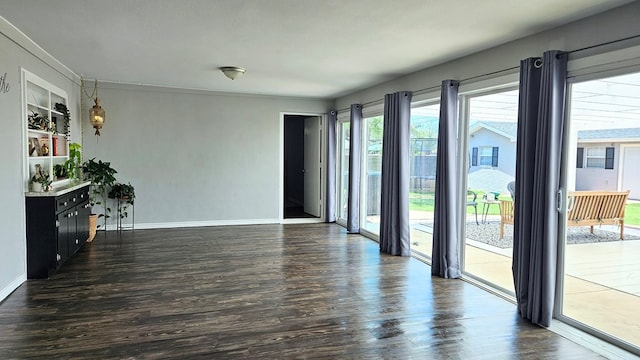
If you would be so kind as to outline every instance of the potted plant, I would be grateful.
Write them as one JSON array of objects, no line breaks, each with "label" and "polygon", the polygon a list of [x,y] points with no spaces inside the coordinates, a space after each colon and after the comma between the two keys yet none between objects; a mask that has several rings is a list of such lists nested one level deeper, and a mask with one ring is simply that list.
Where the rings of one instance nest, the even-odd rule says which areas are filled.
[{"label": "potted plant", "polygon": [[71,180],[81,180],[81,171],[83,167],[82,160],[81,149],[81,145],[77,143],[69,143],[69,157],[63,164],[54,166],[55,174],[58,177],[67,177]]},{"label": "potted plant", "polygon": [[68,136],[69,135],[70,123],[71,118],[70,113],[66,105],[62,103],[55,103],[54,108],[55,106],[55,110],[63,114],[63,129],[62,133],[63,133]]},{"label": "potted plant", "polygon": [[[97,224],[97,218],[104,217],[104,226],[106,230],[106,221],[110,216],[110,209],[106,203],[106,193],[107,189],[112,187],[115,182],[115,175],[117,171],[111,167],[110,162],[104,162],[100,160],[97,161],[93,158],[83,162],[82,168],[85,179],[91,182],[90,204],[92,207],[92,213],[90,217],[90,222],[91,222],[92,217]],[[103,213],[95,213],[95,205],[101,206],[103,210]],[[95,226],[99,229],[99,224]]]},{"label": "potted plant", "polygon": [[52,182],[47,171],[43,170],[40,165],[36,165],[36,170],[32,177],[30,182],[31,184],[32,191],[37,192],[49,191],[51,186]]},{"label": "potted plant", "polygon": [[31,111],[31,112],[28,116],[28,128],[34,130],[48,130],[49,128],[49,121],[46,115],[42,115],[33,111]]},{"label": "potted plant", "polygon": [[121,220],[124,218],[128,217],[128,207],[134,204],[135,194],[134,187],[130,183],[124,184],[115,182],[108,193],[108,197],[114,199],[118,199],[118,207],[117,211]]}]

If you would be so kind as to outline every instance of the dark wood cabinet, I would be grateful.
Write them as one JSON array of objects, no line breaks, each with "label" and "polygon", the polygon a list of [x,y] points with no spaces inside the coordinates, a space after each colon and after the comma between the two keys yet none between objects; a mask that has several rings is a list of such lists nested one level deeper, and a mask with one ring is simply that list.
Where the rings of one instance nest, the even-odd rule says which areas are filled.
[{"label": "dark wood cabinet", "polygon": [[89,215],[90,211],[89,198],[89,184],[84,184],[61,191],[46,193],[27,193],[26,199],[27,245],[27,278],[47,278],[53,275],[62,264],[77,252],[86,241],[89,235]]}]

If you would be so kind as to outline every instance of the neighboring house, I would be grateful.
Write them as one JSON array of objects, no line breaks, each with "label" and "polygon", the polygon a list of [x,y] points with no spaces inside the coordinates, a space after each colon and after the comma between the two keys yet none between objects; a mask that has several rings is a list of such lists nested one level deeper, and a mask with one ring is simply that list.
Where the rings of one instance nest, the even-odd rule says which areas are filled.
[{"label": "neighboring house", "polygon": [[576,190],[630,190],[629,198],[640,200],[640,150],[640,128],[621,128],[617,129],[587,130],[577,131],[578,142],[576,156]]},{"label": "neighboring house", "polygon": [[517,135],[517,123],[513,122],[479,121],[471,124],[469,130],[470,173],[483,169],[497,169],[515,178],[515,147]]},{"label": "neighboring house", "polygon": [[[577,132],[576,171],[575,190],[630,190],[629,198],[640,200],[640,142],[640,128],[621,128],[617,129],[585,130]],[[473,173],[482,169],[496,169],[515,177],[515,161],[517,130],[517,122],[498,122],[482,121],[471,124],[469,132],[470,164],[470,178]]]}]

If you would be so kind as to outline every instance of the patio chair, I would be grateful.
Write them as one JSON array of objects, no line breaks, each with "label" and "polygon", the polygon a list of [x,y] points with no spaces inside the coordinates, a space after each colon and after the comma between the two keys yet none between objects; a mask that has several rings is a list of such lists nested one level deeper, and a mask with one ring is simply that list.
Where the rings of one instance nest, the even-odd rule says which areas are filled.
[{"label": "patio chair", "polygon": [[515,181],[513,181],[507,184],[507,188],[511,196],[512,200],[515,200]]},{"label": "patio chair", "polygon": [[475,214],[476,224],[479,225],[477,214],[477,203],[476,198],[477,200],[477,195],[474,191],[468,190],[467,193],[467,207],[472,206],[473,206]]}]

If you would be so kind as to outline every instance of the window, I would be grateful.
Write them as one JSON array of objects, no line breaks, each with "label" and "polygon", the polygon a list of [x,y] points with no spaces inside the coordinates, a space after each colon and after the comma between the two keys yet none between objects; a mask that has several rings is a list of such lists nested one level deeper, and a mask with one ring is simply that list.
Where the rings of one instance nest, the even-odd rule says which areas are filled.
[{"label": "window", "polygon": [[585,158],[586,168],[614,169],[614,147],[595,146],[585,148],[579,147],[577,153],[577,168],[583,168],[583,153]]},{"label": "window", "polygon": [[481,147],[476,147],[472,148],[472,157],[471,161],[473,166],[485,166],[498,167],[498,159],[499,147],[483,146]]}]

